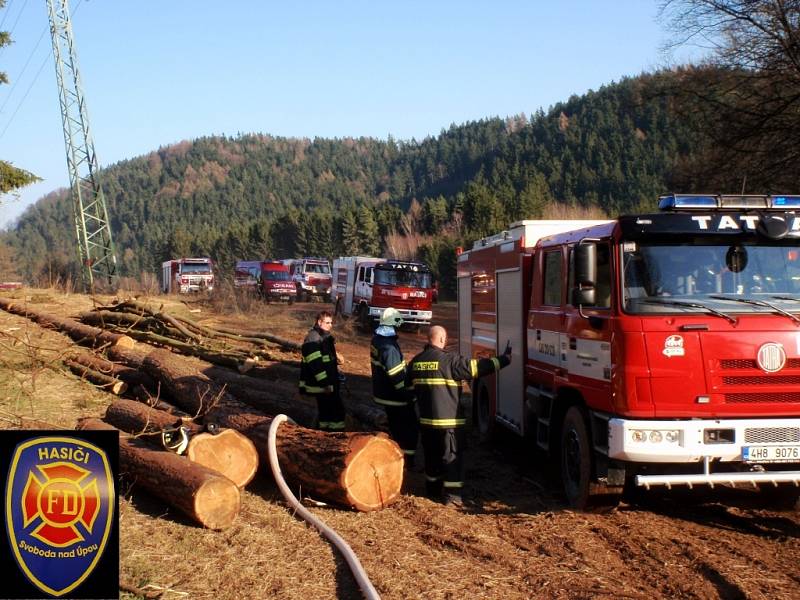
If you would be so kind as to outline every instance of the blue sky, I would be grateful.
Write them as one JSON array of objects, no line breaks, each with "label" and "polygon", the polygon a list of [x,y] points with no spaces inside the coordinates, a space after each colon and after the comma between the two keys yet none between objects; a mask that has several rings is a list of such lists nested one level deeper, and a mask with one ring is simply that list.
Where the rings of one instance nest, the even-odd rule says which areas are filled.
[{"label": "blue sky", "polygon": [[[294,3],[250,0],[215,1],[197,0],[70,0],[74,37],[93,138],[101,167],[183,140],[214,134],[260,133],[296,137],[386,137],[423,139],[451,125],[488,117],[529,113],[611,82],[665,65],[660,49],[667,35],[657,20],[656,0],[387,1],[307,1]],[[16,199],[6,194],[0,201],[0,228],[9,225],[29,203],[69,183],[45,0],[8,0],[0,14],[1,30],[11,31],[15,44],[0,51],[0,70],[7,73],[11,83],[0,87],[0,158],[40,175],[45,181],[22,190]]]}]

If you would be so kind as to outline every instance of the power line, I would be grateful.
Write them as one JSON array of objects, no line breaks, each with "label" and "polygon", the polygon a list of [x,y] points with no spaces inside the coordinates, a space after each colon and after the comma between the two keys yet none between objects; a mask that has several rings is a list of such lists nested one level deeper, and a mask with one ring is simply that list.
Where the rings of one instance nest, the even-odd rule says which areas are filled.
[{"label": "power line", "polygon": [[[30,92],[36,83],[44,67],[51,58],[51,54],[48,54],[42,64],[37,71],[31,83],[9,119],[6,125],[0,134],[0,139],[2,139],[6,132],[14,121],[14,119],[27,98]],[[78,0],[76,6],[72,9],[71,16],[74,16],[81,4],[83,0]],[[6,101],[3,105],[3,108],[8,101],[8,97]],[[41,36],[39,42],[37,42],[37,46],[41,40]],[[29,57],[28,62],[29,62],[32,55]]]},{"label": "power line", "polygon": [[50,59],[50,56],[46,56],[42,64],[38,70],[33,80],[20,101],[2,132],[0,132],[0,138],[1,140],[12,123],[19,110],[27,98],[31,90],[37,81],[44,67]]},{"label": "power line", "polygon": [[19,75],[15,78],[6,98],[6,99],[0,107],[0,114],[2,114],[11,97],[12,97],[15,89],[22,78],[39,45],[47,32],[47,26],[42,31],[38,41],[29,55]]},{"label": "power line", "polygon": [[10,8],[13,4],[14,0],[9,0],[8,4],[6,6],[6,10],[5,14],[3,18],[0,22],[0,28],[1,30],[7,18],[10,13]]},{"label": "power line", "polygon": [[19,21],[22,14],[27,6],[28,0],[25,0],[25,2],[17,15],[16,19],[9,32],[9,36],[13,35],[13,33]]}]

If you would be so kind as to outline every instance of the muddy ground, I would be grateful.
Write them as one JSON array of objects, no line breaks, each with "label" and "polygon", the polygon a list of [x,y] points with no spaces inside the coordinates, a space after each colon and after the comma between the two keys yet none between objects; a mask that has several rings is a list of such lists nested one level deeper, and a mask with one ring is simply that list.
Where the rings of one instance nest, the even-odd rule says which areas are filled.
[{"label": "muddy ground", "polygon": [[[468,457],[466,504],[462,509],[446,507],[422,497],[423,473],[413,471],[406,481],[402,498],[388,509],[367,514],[313,505],[311,510],[332,527],[352,546],[382,599],[426,598],[800,598],[800,514],[794,509],[778,509],[760,494],[745,490],[652,493],[636,506],[610,498],[586,514],[565,509],[557,478],[539,455],[509,436],[489,445],[472,444]],[[126,488],[120,504],[120,569],[123,598],[361,598],[360,592],[343,559],[331,545],[289,511],[269,477],[259,476],[244,493],[242,511],[234,526],[220,533],[201,529],[165,505],[134,488]],[[59,362],[71,344],[63,335],[43,330],[21,318],[0,312],[0,426],[10,428],[50,425],[71,427],[78,416],[101,415],[111,398],[64,370]],[[174,299],[158,299],[169,311],[194,310],[193,317],[205,323],[263,329],[301,341],[319,305],[267,306],[248,302],[208,301],[186,304]],[[336,327],[350,393],[367,401],[369,390],[368,336],[341,322]],[[69,316],[92,306],[89,297],[26,289],[17,293],[41,309]],[[437,304],[434,319],[446,325],[454,342],[456,334],[454,304]],[[403,347],[408,357],[423,344],[423,334],[403,333]]]}]

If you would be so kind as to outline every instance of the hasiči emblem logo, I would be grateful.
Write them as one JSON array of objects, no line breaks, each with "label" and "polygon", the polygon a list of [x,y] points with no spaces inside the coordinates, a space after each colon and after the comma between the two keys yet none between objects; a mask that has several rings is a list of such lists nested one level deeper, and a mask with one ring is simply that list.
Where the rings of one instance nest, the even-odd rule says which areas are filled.
[{"label": "hasi\u010di emblem logo", "polygon": [[6,486],[5,518],[10,544],[19,567],[32,584],[50,595],[59,596],[71,591],[87,578],[97,564],[105,548],[112,525],[115,502],[114,485],[108,458],[103,450],[83,440],[69,437],[38,437],[19,444],[14,451]]}]

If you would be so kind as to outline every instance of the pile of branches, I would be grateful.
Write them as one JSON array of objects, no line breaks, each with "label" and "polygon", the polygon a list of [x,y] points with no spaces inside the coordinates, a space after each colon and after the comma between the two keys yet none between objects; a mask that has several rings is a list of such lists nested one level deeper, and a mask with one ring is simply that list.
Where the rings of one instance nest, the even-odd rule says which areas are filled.
[{"label": "pile of branches", "polygon": [[287,358],[286,353],[297,353],[300,349],[300,344],[266,332],[240,331],[221,327],[211,328],[184,317],[175,316],[137,301],[129,299],[109,306],[102,306],[92,311],[81,313],[78,318],[84,323],[115,332],[124,334],[138,341],[169,348],[181,354],[195,356],[212,363],[246,372],[263,360],[285,363],[294,366],[300,366],[295,358]]}]

